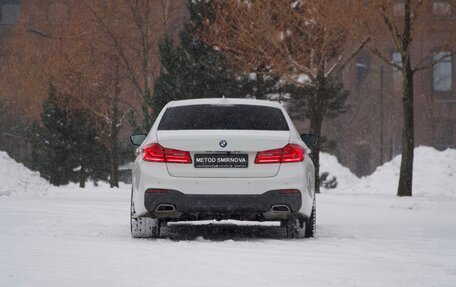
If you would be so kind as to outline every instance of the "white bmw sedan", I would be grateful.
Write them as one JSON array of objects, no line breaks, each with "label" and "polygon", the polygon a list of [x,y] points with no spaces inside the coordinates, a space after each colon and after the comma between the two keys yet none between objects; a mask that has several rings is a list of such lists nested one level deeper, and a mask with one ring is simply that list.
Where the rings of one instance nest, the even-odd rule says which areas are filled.
[{"label": "white bmw sedan", "polygon": [[276,102],[245,99],[223,99],[176,100],[167,104],[160,113],[148,134],[138,134],[131,136],[132,143],[137,146],[137,156],[133,169],[133,182],[131,198],[131,233],[133,237],[159,237],[161,226],[171,221],[212,220],[230,219],[256,221],[280,221],[289,238],[304,237],[312,237],[315,231],[316,219],[316,207],[314,189],[314,165],[309,156],[310,149],[317,139],[311,135],[299,135],[284,107]]}]

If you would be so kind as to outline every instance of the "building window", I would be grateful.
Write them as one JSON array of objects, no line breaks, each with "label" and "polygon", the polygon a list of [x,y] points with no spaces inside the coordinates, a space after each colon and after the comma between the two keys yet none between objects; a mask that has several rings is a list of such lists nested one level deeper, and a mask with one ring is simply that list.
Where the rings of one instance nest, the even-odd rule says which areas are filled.
[{"label": "building window", "polygon": [[[392,74],[393,80],[393,87],[394,91],[398,91],[402,89],[402,83],[403,79],[402,77],[402,73],[397,67],[393,66],[393,70]],[[393,51],[391,56],[392,58],[392,63],[393,63],[401,67],[402,67],[402,58],[401,53],[397,51]]]},{"label": "building window", "polygon": [[434,1],[432,5],[432,11],[434,15],[450,15],[451,13],[451,3],[448,1]]},{"label": "building window", "polygon": [[3,24],[9,25],[14,24],[18,21],[19,17],[19,12],[20,8],[18,4],[5,4],[0,7],[0,23]]},{"label": "building window", "polygon": [[451,92],[453,89],[453,67],[452,54],[449,52],[439,52],[434,56],[434,60],[435,64],[433,67],[433,90],[436,92]]},{"label": "building window", "polygon": [[[392,54],[392,62],[397,65],[401,67],[402,67],[402,57],[400,52],[396,51],[395,50]],[[395,67],[394,66],[394,71],[398,71],[399,69]]]}]

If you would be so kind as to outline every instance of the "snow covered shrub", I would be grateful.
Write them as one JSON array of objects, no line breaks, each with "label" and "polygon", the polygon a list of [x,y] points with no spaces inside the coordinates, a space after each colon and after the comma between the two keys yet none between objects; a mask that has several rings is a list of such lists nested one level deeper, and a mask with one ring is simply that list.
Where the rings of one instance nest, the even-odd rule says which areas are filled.
[{"label": "snow covered shrub", "polygon": [[338,184],[337,179],[335,176],[330,177],[328,172],[322,172],[324,173],[320,174],[320,186],[325,188],[328,189],[333,189],[337,188]]}]

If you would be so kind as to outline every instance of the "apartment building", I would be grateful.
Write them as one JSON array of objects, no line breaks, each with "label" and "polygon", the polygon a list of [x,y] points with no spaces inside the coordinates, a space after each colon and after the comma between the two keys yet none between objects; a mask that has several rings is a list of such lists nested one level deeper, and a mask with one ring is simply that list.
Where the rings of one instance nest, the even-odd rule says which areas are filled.
[{"label": "apartment building", "polygon": [[[335,119],[326,121],[324,125],[324,134],[337,144],[332,152],[347,166],[359,176],[370,174],[380,165],[401,153],[402,137],[402,73],[367,51],[363,51],[344,72],[344,85],[351,93],[348,101],[350,108],[348,112]],[[427,69],[417,72],[414,79],[415,139],[415,146],[431,146],[441,150],[448,148],[456,148],[456,96],[454,52],[451,48],[441,49],[442,43],[448,43],[450,47],[456,47],[456,1],[452,0],[430,1],[422,8],[420,30],[416,34],[412,49],[412,60],[414,64],[430,55],[426,62],[430,64],[433,60],[435,65]],[[385,55],[389,55],[391,61],[400,64],[401,58],[389,35],[386,33],[377,37],[375,44]],[[404,12],[403,1],[396,1],[394,5],[394,15],[400,22]]]},{"label": "apartment building", "polygon": [[15,23],[19,20],[20,10],[20,0],[0,0],[0,56],[1,56],[3,44],[5,40],[8,36],[11,30]]}]

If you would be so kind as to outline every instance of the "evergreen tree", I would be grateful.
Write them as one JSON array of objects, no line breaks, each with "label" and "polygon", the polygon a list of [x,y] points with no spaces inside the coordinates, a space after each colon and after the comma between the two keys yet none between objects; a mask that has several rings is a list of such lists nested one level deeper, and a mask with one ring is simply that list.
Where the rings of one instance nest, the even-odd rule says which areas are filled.
[{"label": "evergreen tree", "polygon": [[189,35],[189,31],[185,29],[181,34],[181,45],[175,48],[170,38],[165,38],[160,45],[161,73],[154,86],[154,95],[152,99],[152,106],[154,111],[158,113],[168,101],[196,98],[229,97],[237,97],[242,96],[237,78],[228,70],[226,65],[223,60],[217,52],[207,47],[200,41]]},{"label": "evergreen tree", "polygon": [[56,88],[51,82],[48,91],[48,97],[43,104],[43,110],[41,114],[41,118],[43,125],[42,129],[36,122],[32,128],[32,144],[34,167],[40,172],[41,176],[50,181],[50,183],[56,186],[69,183],[72,178],[73,168],[74,168],[68,155],[72,152],[71,147],[68,143],[69,124],[67,111],[62,107],[58,101]]},{"label": "evergreen tree", "polygon": [[330,81],[326,83],[324,90],[324,96],[320,98],[315,98],[315,86],[298,86],[289,84],[283,87],[283,92],[290,94],[289,105],[289,110],[291,117],[301,120],[309,119],[313,111],[314,101],[321,101],[321,112],[324,118],[334,118],[341,114],[346,112],[348,108],[346,101],[349,95],[349,91],[345,90],[342,83],[335,81]]},{"label": "evergreen tree", "polygon": [[255,73],[257,74],[246,75],[240,78],[240,84],[242,91],[241,93],[250,97],[258,99],[267,100],[282,100],[281,96],[283,96],[286,94],[283,88],[280,83],[280,77],[278,76],[269,75],[267,76],[260,73]]},{"label": "evergreen tree", "polygon": [[[343,85],[336,81],[332,80],[326,82],[318,97],[316,91],[317,87],[313,86],[306,86],[286,85],[283,89],[284,92],[289,94],[290,96],[288,104],[288,109],[292,118],[299,120],[303,120],[311,118],[312,114],[319,114],[323,119],[336,117],[339,115],[346,112],[348,108],[346,101],[349,95],[348,91],[344,89]],[[336,143],[332,141],[328,141],[325,137],[320,137],[319,142],[320,150],[327,151],[335,148]],[[319,161],[319,152],[314,152],[310,154],[316,166],[316,171],[318,171],[317,164]],[[320,179],[326,179],[323,173],[316,178],[316,184],[321,185],[326,183]],[[319,188],[315,189],[319,192]]]},{"label": "evergreen tree", "polygon": [[107,149],[99,142],[97,131],[94,121],[90,116],[88,112],[80,109],[71,110],[68,143],[71,145],[72,153],[68,155],[74,167],[75,165],[72,181],[79,182],[79,187],[85,187],[86,181],[90,178],[95,181],[100,179],[107,180],[109,157]]},{"label": "evergreen tree", "polygon": [[62,185],[71,182],[79,182],[80,187],[85,187],[85,183],[89,177],[95,180],[102,179],[106,179],[107,150],[98,142],[96,126],[88,113],[83,110],[77,109],[72,110],[68,109],[58,100],[56,87],[51,83],[48,92],[48,97],[43,104],[43,111],[41,116],[43,127],[40,127],[36,122],[32,128],[32,156],[34,169],[38,170],[43,177],[48,180],[54,185]]},{"label": "evergreen tree", "polygon": [[9,106],[0,98],[0,150],[8,152],[8,155],[17,161],[23,163],[27,166],[31,165],[28,159],[28,135],[27,131],[30,125],[30,123],[24,118],[22,113]]},{"label": "evergreen tree", "polygon": [[[273,93],[277,87],[278,77],[270,77],[241,75],[231,70],[222,54],[200,40],[196,35],[195,31],[203,19],[205,14],[210,13],[208,3],[204,1],[188,1],[190,20],[180,34],[180,45],[176,46],[169,37],[165,37],[160,44],[159,51],[161,66],[160,75],[155,82],[153,96],[150,103],[157,116],[160,111],[169,101],[196,98],[220,98],[224,96],[231,98],[251,96],[263,99],[266,93]],[[146,122],[145,130],[150,128],[151,122]]]}]

